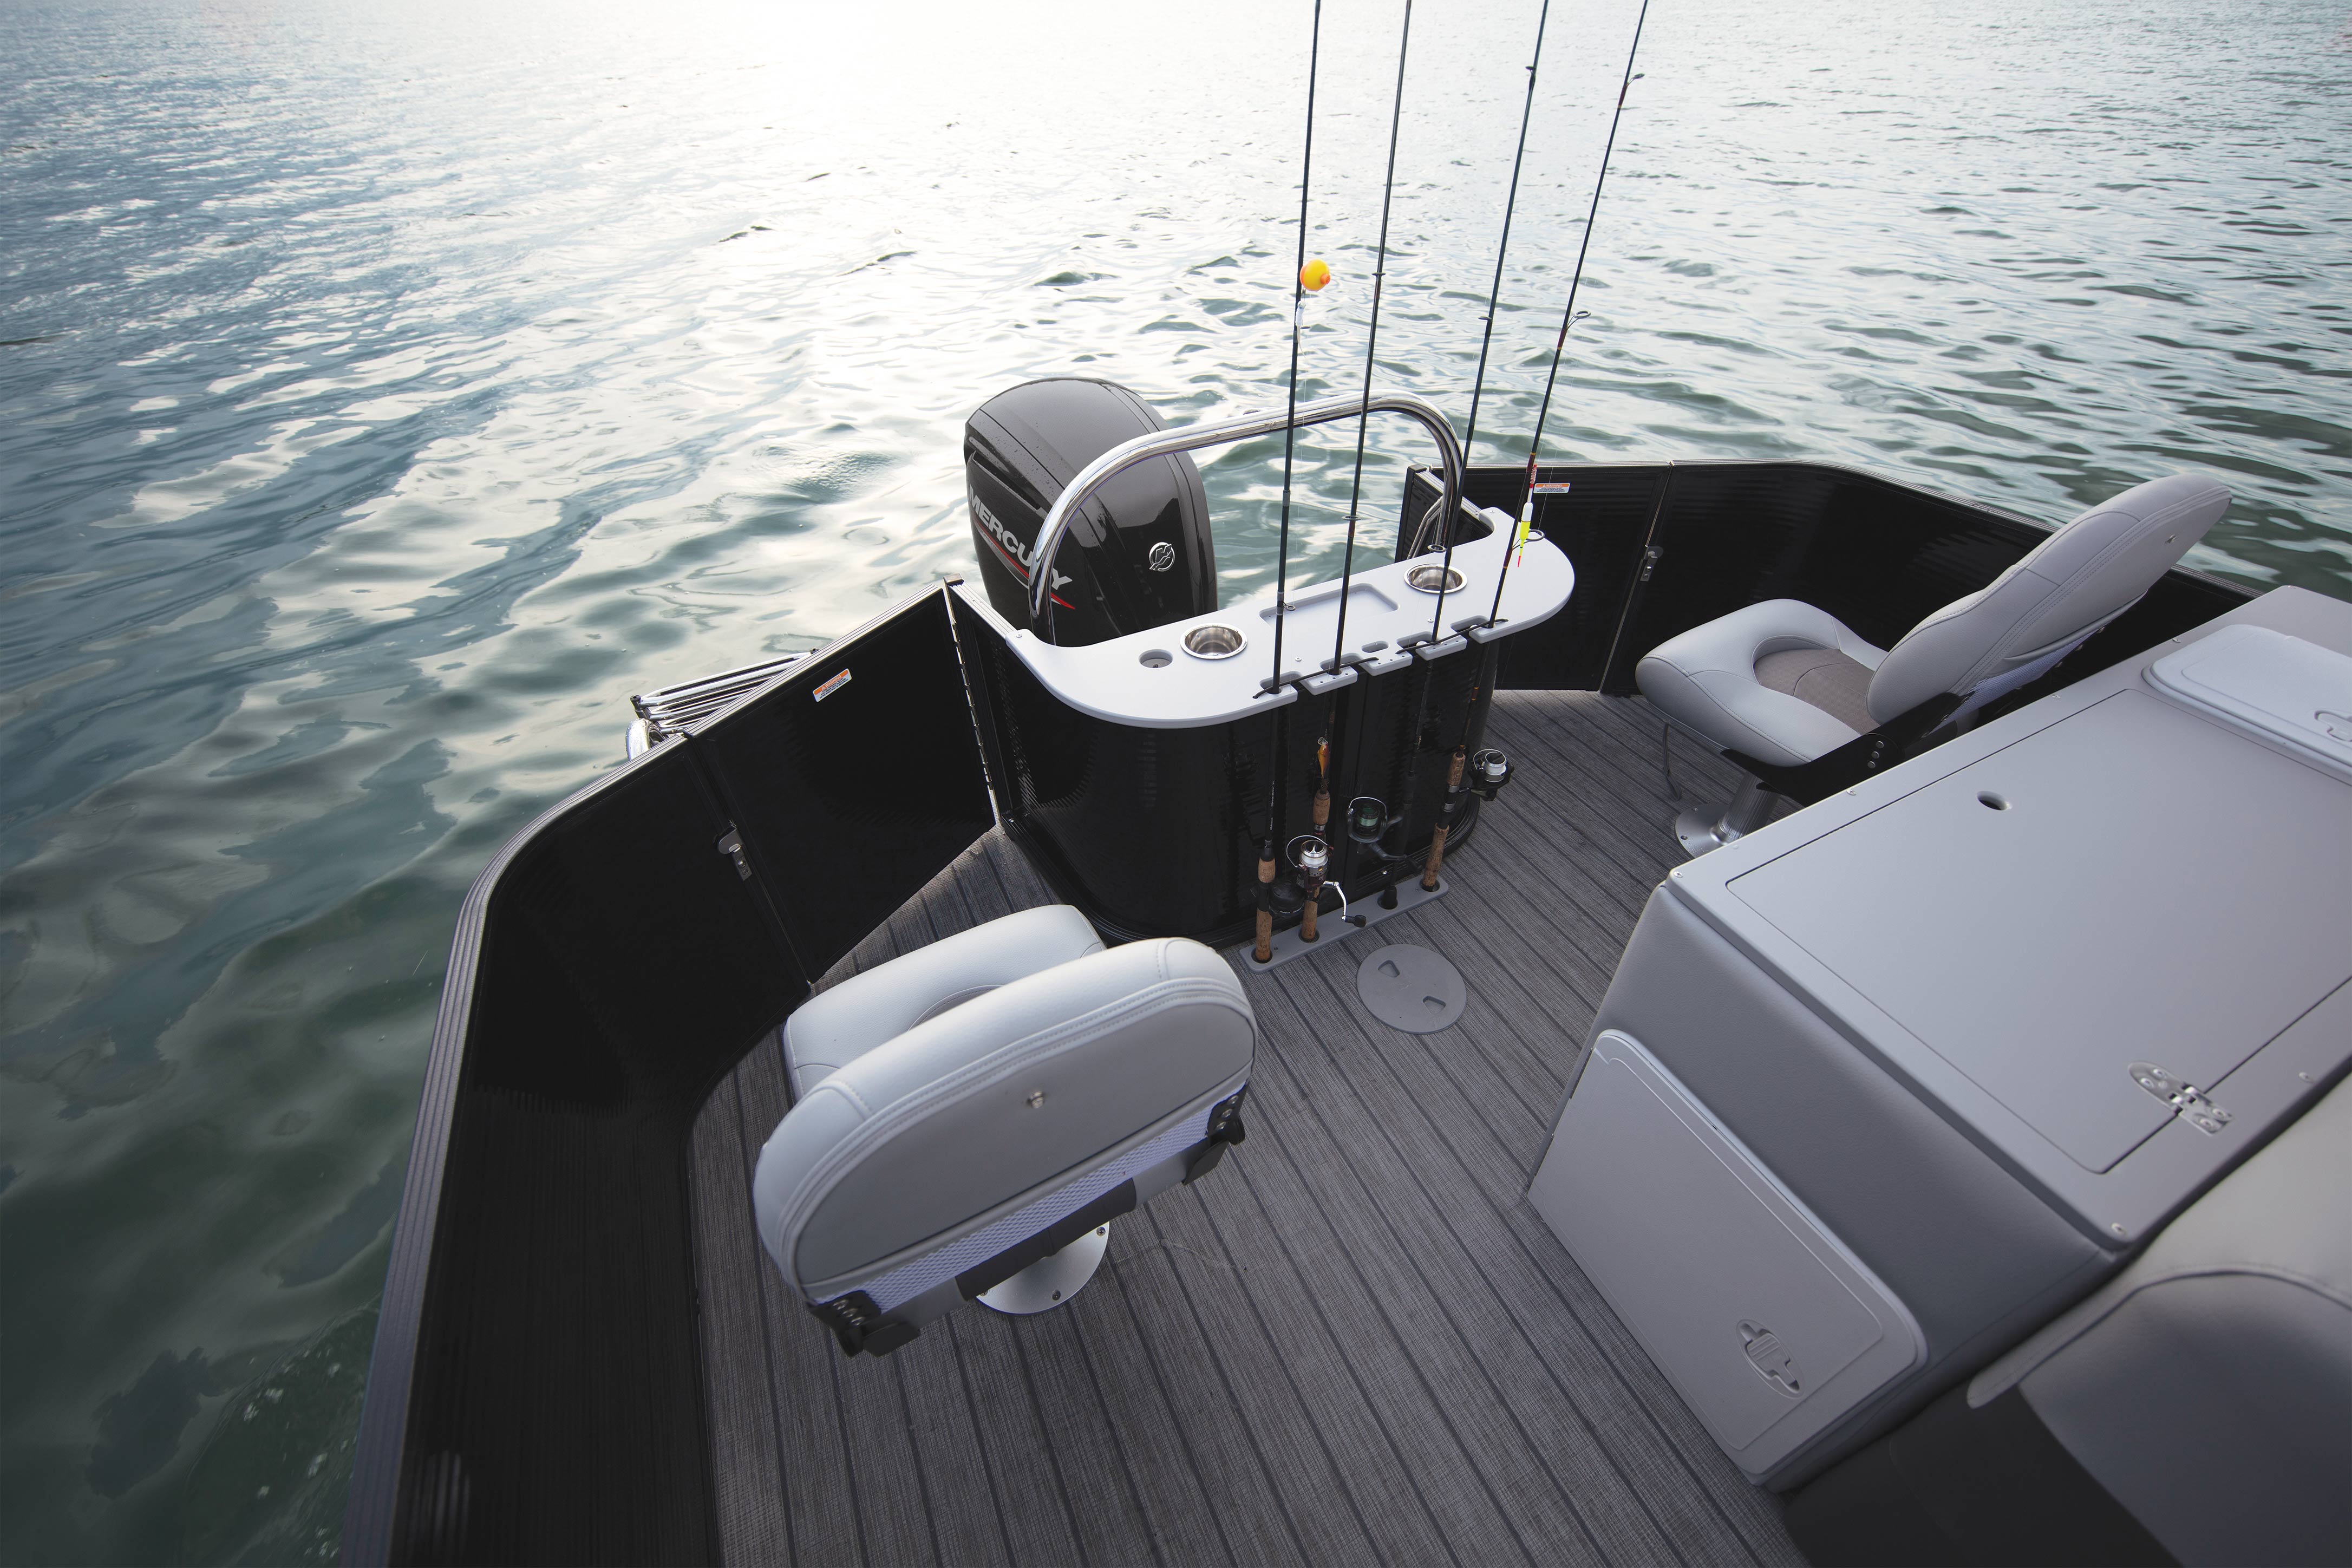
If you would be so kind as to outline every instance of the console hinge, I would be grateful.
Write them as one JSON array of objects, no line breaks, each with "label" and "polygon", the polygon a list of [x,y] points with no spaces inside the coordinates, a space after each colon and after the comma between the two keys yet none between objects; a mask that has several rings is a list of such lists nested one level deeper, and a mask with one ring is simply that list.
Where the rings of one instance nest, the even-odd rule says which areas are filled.
[{"label": "console hinge", "polygon": [[2151,1063],[2135,1062],[2128,1068],[2132,1077],[2147,1092],[2172,1106],[2177,1117],[2209,1135],[2218,1133],[2232,1121],[2231,1113],[2208,1097],[2204,1092],[2168,1071]]}]

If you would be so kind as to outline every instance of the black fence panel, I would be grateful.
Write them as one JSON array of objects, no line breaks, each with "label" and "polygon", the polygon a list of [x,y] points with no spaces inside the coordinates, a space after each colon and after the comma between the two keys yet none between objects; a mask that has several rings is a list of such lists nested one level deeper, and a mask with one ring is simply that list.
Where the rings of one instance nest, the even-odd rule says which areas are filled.
[{"label": "black fence panel", "polygon": [[[345,1524],[344,1561],[356,1563],[703,1563],[717,1558],[687,1168],[691,1125],[711,1087],[780,1026],[819,973],[972,842],[992,820],[942,591],[933,591],[805,663],[694,734],[670,741],[572,797],[511,841],[479,878],[460,915],[395,1238]],[[821,704],[813,694],[846,670]]]},{"label": "black fence panel", "polygon": [[806,971],[819,976],[994,823],[943,587],[797,664],[769,687],[695,730],[693,735],[763,887],[777,890],[776,910]]},{"label": "black fence panel", "polygon": [[513,841],[483,875],[461,912],[386,1289],[346,1527],[346,1560],[469,1563],[700,1560],[716,1548],[709,1520],[684,1159],[685,1137],[708,1087],[808,989],[771,918],[715,847],[722,819],[686,742],[672,742],[572,798]]}]

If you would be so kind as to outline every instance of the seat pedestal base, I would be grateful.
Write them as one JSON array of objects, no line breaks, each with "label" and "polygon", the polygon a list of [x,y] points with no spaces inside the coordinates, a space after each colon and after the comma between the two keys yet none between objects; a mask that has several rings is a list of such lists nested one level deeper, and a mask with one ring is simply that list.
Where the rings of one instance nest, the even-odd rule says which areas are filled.
[{"label": "seat pedestal base", "polygon": [[1746,777],[1719,814],[1701,808],[1682,812],[1675,821],[1675,835],[1687,858],[1696,858],[1762,826],[1770,817],[1778,800],[1754,776]]},{"label": "seat pedestal base", "polygon": [[1078,1237],[1060,1250],[1035,1262],[975,1298],[981,1305],[1008,1315],[1033,1315],[1063,1305],[1093,1278],[1108,1248],[1108,1223]]}]

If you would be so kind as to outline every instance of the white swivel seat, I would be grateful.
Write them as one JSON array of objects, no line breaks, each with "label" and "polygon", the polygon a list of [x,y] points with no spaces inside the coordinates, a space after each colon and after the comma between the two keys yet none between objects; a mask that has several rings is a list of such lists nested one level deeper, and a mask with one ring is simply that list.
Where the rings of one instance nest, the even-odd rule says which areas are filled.
[{"label": "white swivel seat", "polygon": [[[1780,770],[1809,763],[1893,722],[1931,712],[1937,721],[1954,721],[2042,674],[2137,601],[2199,541],[2227,509],[2231,493],[2210,478],[2180,473],[2137,485],[2074,519],[1983,589],[1944,606],[1919,622],[1890,649],[1880,650],[1818,607],[1790,598],[1755,604],[1681,634],[1651,651],[1636,666],[1637,686],[1670,720],[1720,751]],[[1775,804],[1761,782],[1751,775],[1721,812],[1686,811],[1675,826],[1686,853],[1696,856],[1763,824]]]},{"label": "white swivel seat", "polygon": [[998,919],[863,973],[815,996],[789,1018],[783,1044],[797,1099],[760,1154],[752,1188],[761,1241],[789,1284],[849,1353],[886,1354],[968,1300],[1015,1313],[1063,1304],[1090,1278],[1105,1249],[1108,1223],[1171,1186],[1205,1174],[1244,1134],[1240,1113],[1255,1051],[1255,1018],[1233,969],[1211,949],[1184,939],[1146,940],[1107,951],[1077,910],[1055,905]]}]

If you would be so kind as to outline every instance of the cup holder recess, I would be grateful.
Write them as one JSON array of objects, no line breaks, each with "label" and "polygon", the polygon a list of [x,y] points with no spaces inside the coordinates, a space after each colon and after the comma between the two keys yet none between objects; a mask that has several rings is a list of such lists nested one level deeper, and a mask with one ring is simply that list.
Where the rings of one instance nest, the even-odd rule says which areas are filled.
[{"label": "cup holder recess", "polygon": [[1152,648],[1145,650],[1139,655],[1139,661],[1142,666],[1151,668],[1165,668],[1172,662],[1172,655],[1165,649]]},{"label": "cup holder recess", "polygon": [[1237,628],[1219,624],[1200,626],[1187,633],[1182,641],[1184,650],[1194,657],[1212,660],[1228,658],[1241,652],[1246,645],[1246,639]]},{"label": "cup holder recess", "polygon": [[1408,585],[1420,592],[1436,594],[1441,591],[1450,594],[1461,589],[1465,582],[1464,574],[1458,570],[1434,563],[1412,568],[1407,575]]}]

